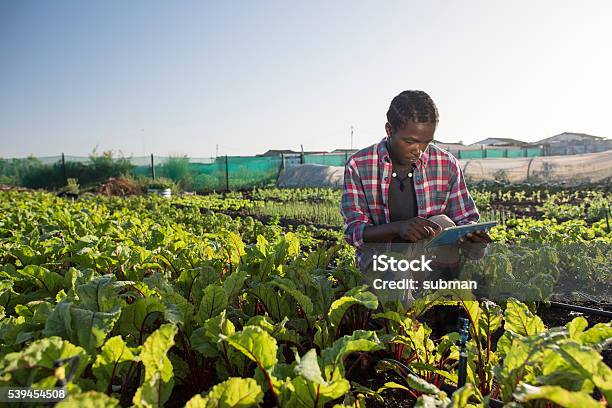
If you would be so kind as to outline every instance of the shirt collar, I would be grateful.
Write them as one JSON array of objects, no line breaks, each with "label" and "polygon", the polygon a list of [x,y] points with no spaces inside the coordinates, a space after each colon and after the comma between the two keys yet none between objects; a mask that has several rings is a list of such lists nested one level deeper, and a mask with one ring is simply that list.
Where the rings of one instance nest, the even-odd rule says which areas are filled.
[{"label": "shirt collar", "polygon": [[[379,143],[377,148],[378,152],[379,160],[382,160],[384,162],[391,163],[391,159],[386,144],[387,138],[385,137]],[[427,163],[430,153],[431,147],[431,143],[422,154],[419,159],[417,163],[417,167],[425,167]]]}]

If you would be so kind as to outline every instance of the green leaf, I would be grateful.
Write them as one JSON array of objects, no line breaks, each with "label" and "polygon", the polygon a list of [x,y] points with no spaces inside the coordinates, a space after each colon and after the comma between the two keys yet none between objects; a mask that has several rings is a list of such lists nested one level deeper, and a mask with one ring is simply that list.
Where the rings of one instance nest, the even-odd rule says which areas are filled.
[{"label": "green leaf", "polygon": [[403,316],[399,313],[395,311],[386,311],[386,312],[374,314],[372,317],[378,319],[385,319],[398,324],[405,332],[412,330],[413,321],[407,316]]},{"label": "green leaf", "polygon": [[227,277],[223,283],[223,287],[226,293],[229,300],[233,299],[237,295],[238,295],[243,288],[244,287],[244,283],[248,275],[246,271],[242,270],[239,270],[234,272]]},{"label": "green leaf", "polygon": [[486,339],[491,336],[501,327],[503,314],[500,307],[491,301],[486,300],[482,302],[481,312],[479,320],[479,335],[481,339]]},{"label": "green leaf", "polygon": [[600,408],[603,406],[586,393],[568,391],[558,386],[544,386],[538,387],[522,383],[517,386],[514,396],[519,402],[526,402],[534,400],[548,400],[562,407],[569,408]]},{"label": "green leaf", "polygon": [[574,342],[565,342],[555,349],[555,350],[570,366],[578,371],[585,378],[593,382],[602,392],[610,402],[612,399],[612,370],[602,361],[603,357],[597,351],[592,348],[583,346]]},{"label": "green leaf", "polygon": [[597,346],[601,346],[611,341],[612,339],[612,323],[608,322],[609,323],[599,323],[587,330],[581,333],[576,333],[576,340],[584,345]]},{"label": "green leaf", "polygon": [[270,245],[268,241],[264,236],[260,235],[258,235],[256,239],[256,241],[255,248],[258,250],[262,257],[266,257],[268,253]]},{"label": "green leaf", "polygon": [[120,336],[116,336],[111,338],[104,344],[93,365],[92,370],[97,379],[96,386],[99,391],[106,392],[113,377],[121,377],[127,370],[127,364],[121,364],[128,362],[135,361],[136,357],[132,349],[128,347]]},{"label": "green leaf", "polygon": [[118,307],[123,306],[123,302],[117,295],[115,288],[117,284],[114,277],[110,275],[105,275],[96,277],[88,283],[77,286],[76,291],[79,299],[77,303],[81,308],[99,312],[109,312]]},{"label": "green leaf", "polygon": [[60,402],[55,405],[56,408],[111,408],[120,407],[119,402],[117,399],[110,397],[100,392],[92,391],[75,394],[70,394],[67,399]]},{"label": "green leaf", "polygon": [[24,269],[17,271],[31,282],[37,287],[43,290],[46,295],[54,297],[63,287],[64,283],[64,278],[59,274],[55,272],[52,272],[45,268],[37,265],[27,265]]},{"label": "green leaf", "polygon": [[505,333],[507,345],[504,346],[506,351],[502,365],[494,368],[496,380],[500,385],[503,402],[509,402],[513,391],[517,383],[526,378],[531,378],[536,364],[543,361],[542,356],[551,352],[549,348],[558,344],[567,338],[567,330],[564,328],[553,328],[549,330],[529,337],[524,337],[517,335],[511,335],[510,332]]},{"label": "green leaf", "polygon": [[467,407],[469,402],[469,398],[476,394],[473,384],[468,383],[454,392],[453,393],[451,399],[451,403],[448,408],[460,408]]},{"label": "green leaf", "polygon": [[344,378],[334,381],[327,385],[323,385],[312,382],[301,376],[298,376],[291,381],[291,385],[294,390],[287,405],[288,406],[299,408],[316,408],[323,407],[329,401],[339,398],[347,393],[350,389],[350,383]]},{"label": "green leaf", "polygon": [[147,323],[151,323],[156,315],[163,315],[166,311],[166,307],[161,300],[155,297],[139,298],[133,303],[123,308],[118,324],[120,333],[126,338],[131,335],[139,345],[144,339],[146,333]]},{"label": "green leaf", "polygon": [[424,379],[416,376],[412,374],[408,373],[404,378],[408,384],[410,388],[422,393],[439,395],[441,392],[435,385],[428,382]]},{"label": "green leaf", "polygon": [[297,375],[300,375],[306,379],[317,384],[327,385],[326,381],[323,379],[319,365],[317,357],[317,353],[315,349],[311,349],[302,357],[296,356],[297,365],[294,370]]},{"label": "green leaf", "polygon": [[138,407],[162,407],[170,396],[174,385],[173,368],[171,363],[167,355],[169,350],[174,344],[174,337],[178,330],[175,324],[165,324],[149,336],[143,345],[140,355],[140,359],[145,367],[145,377],[143,383],[137,390],[133,398],[133,403]]},{"label": "green leaf", "polygon": [[354,305],[360,305],[371,310],[375,310],[378,306],[378,299],[374,294],[365,290],[366,286],[362,286],[349,291],[342,297],[334,301],[330,307],[329,314],[329,318],[330,324],[334,327],[338,327],[342,321],[347,310]]},{"label": "green leaf", "polygon": [[193,349],[201,353],[205,357],[209,358],[213,358],[219,356],[219,351],[216,342],[213,342],[207,338],[206,334],[206,329],[202,327],[193,331],[190,337],[190,344]]},{"label": "green leaf", "polygon": [[87,354],[83,348],[74,345],[58,337],[54,336],[38,340],[30,344],[26,349],[19,352],[6,354],[0,362],[0,385],[6,381],[5,385],[22,386],[31,386],[34,381],[42,385],[54,386],[56,381],[54,374],[54,365],[55,361],[74,357],[78,356],[79,361],[75,373],[75,378],[78,378],[87,365],[89,360]]},{"label": "green leaf", "polygon": [[337,367],[342,367],[342,360],[348,355],[353,352],[364,352],[380,350],[384,348],[384,346],[377,337],[376,332],[370,331],[356,330],[350,335],[346,335],[335,341],[332,347],[323,350],[321,354],[325,369],[326,377],[330,379],[339,373],[335,373]]},{"label": "green leaf", "polygon": [[176,287],[180,294],[184,296],[189,301],[198,304],[201,302],[202,292],[208,286],[219,282],[219,272],[211,265],[207,265],[201,267],[193,268],[185,270],[181,273],[176,283]]},{"label": "green leaf", "polygon": [[217,285],[210,285],[204,289],[202,300],[199,308],[198,315],[202,322],[220,314],[224,310],[228,307],[228,296],[222,287]]},{"label": "green leaf", "polygon": [[588,327],[588,322],[583,316],[578,316],[569,322],[565,325],[569,333],[569,337],[573,339],[577,339],[582,332]]},{"label": "green leaf", "polygon": [[294,316],[293,311],[286,299],[274,289],[265,284],[260,284],[249,292],[262,302],[268,315],[276,322],[282,321],[283,317]]},{"label": "green leaf", "polygon": [[286,293],[290,295],[295,299],[302,309],[307,318],[313,318],[313,304],[310,298],[302,292],[296,288],[295,284],[291,280],[286,279],[278,278],[280,279],[270,282],[270,284],[277,287],[281,289]]},{"label": "green leaf", "polygon": [[407,387],[403,385],[393,382],[387,382],[377,390],[377,393],[381,393],[383,391],[390,389],[398,389],[406,391],[412,391]]},{"label": "green leaf", "polygon": [[227,231],[222,231],[224,232],[219,233],[220,238],[223,245],[221,253],[223,254],[223,258],[232,264],[235,265],[239,263],[242,256],[245,255],[245,245],[239,235],[235,233]]},{"label": "green leaf", "polygon": [[94,312],[89,310],[73,307],[70,309],[73,327],[76,326],[76,333],[79,345],[85,348],[89,353],[93,353],[97,347],[101,346],[109,333],[110,333],[119,319],[121,311],[118,306],[114,311],[108,312]]},{"label": "green leaf", "polygon": [[540,333],[544,331],[545,327],[540,317],[537,316],[530,312],[526,305],[514,299],[510,298],[507,303],[507,306],[505,312],[505,324],[504,326],[505,330],[524,336],[528,336]]},{"label": "green leaf", "polygon": [[212,318],[207,320],[204,324],[204,327],[206,331],[206,335],[211,341],[216,342],[220,341],[220,334],[228,336],[235,333],[235,326],[230,320],[226,318],[226,314],[224,310],[221,314]]},{"label": "green leaf", "polygon": [[449,398],[445,397],[441,399],[439,396],[433,395],[424,394],[419,397],[416,402],[413,408],[446,408],[449,403]]},{"label": "green leaf", "polygon": [[259,405],[263,400],[264,393],[261,388],[253,378],[242,378],[232,377],[225,381],[216,385],[203,397],[197,395],[187,402],[186,408],[245,408]]},{"label": "green leaf", "polygon": [[235,333],[235,328],[232,322],[226,318],[225,311],[224,311],[219,315],[207,320],[204,324],[204,327],[199,328],[193,332],[190,338],[191,346],[206,357],[214,357],[219,355],[218,344],[223,339],[218,335],[222,334],[228,336]]},{"label": "green leaf", "polygon": [[316,321],[315,324],[316,333],[315,334],[313,343],[321,349],[323,349],[332,344],[333,339],[330,333],[330,328],[328,323],[324,320],[320,321]]},{"label": "green leaf", "polygon": [[113,310],[109,312],[98,312],[78,307],[69,301],[62,301],[56,305],[55,309],[50,314],[43,331],[43,335],[48,336],[60,336],[85,348],[90,353],[94,353],[96,348],[102,345],[107,336],[113,329],[121,314],[121,310],[118,306]]},{"label": "green leaf", "polygon": [[242,331],[226,336],[222,334],[220,336],[232,346],[256,363],[264,369],[271,369],[277,362],[277,344],[275,339],[264,330],[256,326],[246,326]]},{"label": "green leaf", "polygon": [[272,248],[274,265],[278,266],[284,263],[288,263],[290,257],[296,256],[299,252],[299,240],[292,232],[288,232],[277,241]]}]

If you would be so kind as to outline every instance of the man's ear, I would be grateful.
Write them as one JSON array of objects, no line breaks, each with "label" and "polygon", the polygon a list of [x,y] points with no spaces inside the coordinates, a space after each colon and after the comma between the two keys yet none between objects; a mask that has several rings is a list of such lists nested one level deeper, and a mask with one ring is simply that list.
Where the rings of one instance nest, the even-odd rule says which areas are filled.
[{"label": "man's ear", "polygon": [[391,137],[392,135],[392,127],[390,123],[388,121],[385,125],[385,129],[388,137]]}]

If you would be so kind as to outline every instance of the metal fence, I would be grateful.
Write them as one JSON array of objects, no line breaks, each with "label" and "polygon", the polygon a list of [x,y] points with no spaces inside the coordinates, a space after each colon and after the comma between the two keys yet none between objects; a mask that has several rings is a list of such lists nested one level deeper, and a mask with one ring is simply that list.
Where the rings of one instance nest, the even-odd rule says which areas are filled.
[{"label": "metal fence", "polygon": [[[56,156],[15,159],[0,159],[0,184],[10,184],[36,188],[57,188],[65,185],[68,178],[76,178],[81,185],[97,183],[111,177],[127,174],[137,177],[166,178],[181,182],[183,188],[198,191],[202,191],[242,189],[270,185],[275,183],[282,169],[302,164],[315,164],[329,166],[344,166],[351,155],[350,151],[338,153],[296,153],[265,156],[228,156],[199,158],[189,157],[146,156],[113,158],[108,156],[72,156],[63,154]],[[493,149],[450,151],[460,159],[531,157],[542,155],[542,149],[533,149]]]}]

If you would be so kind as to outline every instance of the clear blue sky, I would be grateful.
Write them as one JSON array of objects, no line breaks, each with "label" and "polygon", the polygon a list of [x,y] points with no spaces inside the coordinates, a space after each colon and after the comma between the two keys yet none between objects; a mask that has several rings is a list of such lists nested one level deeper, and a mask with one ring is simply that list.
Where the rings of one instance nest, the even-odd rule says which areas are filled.
[{"label": "clear blue sky", "polygon": [[297,1],[48,1],[4,0],[0,2],[0,157],[21,157],[26,155],[87,154],[96,146],[137,156],[145,154],[186,154],[193,157],[214,156],[217,143],[220,155],[257,154],[271,148],[322,150],[350,147],[350,125],[355,127],[355,147],[364,147],[383,138],[386,111],[393,96],[405,89],[423,89],[433,97],[441,114],[436,139],[471,143],[487,137],[510,137],[532,142],[567,130],[611,137],[612,1],[363,1],[329,2]]}]

